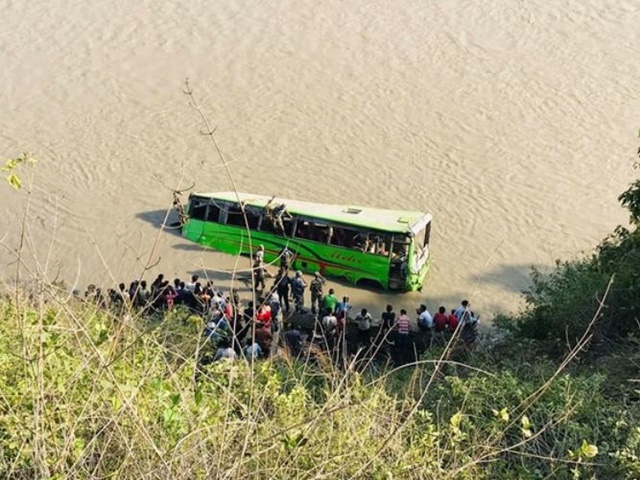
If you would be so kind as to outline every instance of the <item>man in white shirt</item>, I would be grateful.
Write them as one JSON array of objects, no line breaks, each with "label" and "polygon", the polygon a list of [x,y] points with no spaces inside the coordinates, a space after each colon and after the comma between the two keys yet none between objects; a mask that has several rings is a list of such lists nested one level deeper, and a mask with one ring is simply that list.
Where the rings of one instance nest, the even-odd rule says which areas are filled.
[{"label": "man in white shirt", "polygon": [[428,331],[432,330],[434,325],[433,318],[429,311],[428,311],[426,306],[422,303],[417,310],[418,316],[417,323],[419,328],[424,331]]}]

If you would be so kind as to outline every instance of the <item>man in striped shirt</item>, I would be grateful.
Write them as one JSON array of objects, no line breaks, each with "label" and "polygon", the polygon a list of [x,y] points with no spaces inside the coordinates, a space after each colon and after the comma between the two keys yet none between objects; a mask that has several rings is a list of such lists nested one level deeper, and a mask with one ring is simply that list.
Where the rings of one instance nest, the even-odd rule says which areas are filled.
[{"label": "man in striped shirt", "polygon": [[400,365],[404,365],[410,357],[409,347],[410,348],[409,336],[410,330],[410,320],[405,309],[400,309],[400,315],[397,319],[395,325],[395,356],[396,360]]}]

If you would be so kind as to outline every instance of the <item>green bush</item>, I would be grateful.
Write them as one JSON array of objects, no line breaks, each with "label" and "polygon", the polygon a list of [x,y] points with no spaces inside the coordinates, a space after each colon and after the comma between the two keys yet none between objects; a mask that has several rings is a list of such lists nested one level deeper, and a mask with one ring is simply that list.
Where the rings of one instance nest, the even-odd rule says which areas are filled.
[{"label": "green bush", "polygon": [[617,405],[606,405],[601,394],[602,376],[597,374],[574,376],[563,373],[547,385],[555,370],[549,362],[524,368],[516,363],[498,363],[490,356],[476,355],[474,369],[452,362],[436,366],[436,357],[428,357],[419,368],[398,370],[337,370],[326,358],[313,367],[281,356],[253,364],[223,361],[199,368],[197,359],[207,347],[203,342],[200,321],[179,311],[155,320],[126,315],[115,316],[83,302],[64,302],[54,296],[36,303],[0,299],[0,478],[212,478],[225,475],[240,478],[493,478],[561,478],[579,474],[623,475],[637,467],[637,433],[628,414]]}]

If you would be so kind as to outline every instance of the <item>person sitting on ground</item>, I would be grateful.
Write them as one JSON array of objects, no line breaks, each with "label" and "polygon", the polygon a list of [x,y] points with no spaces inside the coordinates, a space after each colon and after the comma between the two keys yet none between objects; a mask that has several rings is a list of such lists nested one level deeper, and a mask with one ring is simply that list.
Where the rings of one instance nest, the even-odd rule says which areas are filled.
[{"label": "person sitting on ground", "polygon": [[253,360],[251,359],[256,360],[262,356],[263,352],[261,348],[257,342],[251,343],[250,338],[247,342],[247,344],[243,350],[244,355],[247,361]]},{"label": "person sitting on ground", "polygon": [[470,351],[472,349],[473,345],[477,339],[478,335],[477,324],[478,326],[478,319],[472,311],[466,311],[460,320],[462,327],[460,337],[464,343],[466,349]]},{"label": "person sitting on ground", "polygon": [[454,333],[456,330],[458,326],[459,322],[458,318],[455,314],[455,309],[452,309],[450,314],[448,317],[448,328],[450,333]]},{"label": "person sitting on ground", "polygon": [[435,332],[442,332],[446,330],[448,325],[448,317],[446,314],[446,309],[444,306],[440,306],[438,312],[434,315],[433,320],[434,324]]},{"label": "person sitting on ground", "polygon": [[464,313],[468,311],[469,311],[470,305],[469,301],[467,300],[462,300],[460,305],[455,311],[455,316],[459,319],[457,320],[461,320]]},{"label": "person sitting on ground", "polygon": [[417,324],[421,331],[430,332],[432,331],[434,325],[433,318],[429,312],[424,304],[421,304],[417,310],[416,310],[418,315]]},{"label": "person sitting on ground", "polygon": [[314,315],[318,310],[318,313],[321,309],[322,300],[323,296],[323,291],[325,280],[322,276],[318,270],[314,274],[314,279],[310,283],[309,288],[311,295],[311,311]]},{"label": "person sitting on ground", "polygon": [[238,358],[236,353],[232,347],[230,341],[226,338],[219,341],[217,350],[214,359],[214,361],[224,360],[233,361]]}]

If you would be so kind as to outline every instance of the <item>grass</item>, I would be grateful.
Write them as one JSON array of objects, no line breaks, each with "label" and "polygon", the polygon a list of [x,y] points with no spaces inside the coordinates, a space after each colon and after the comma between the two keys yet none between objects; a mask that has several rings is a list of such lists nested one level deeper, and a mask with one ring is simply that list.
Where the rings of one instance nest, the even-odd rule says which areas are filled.
[{"label": "grass", "polygon": [[601,392],[602,374],[570,375],[545,361],[524,372],[485,353],[474,354],[472,366],[454,361],[446,348],[428,353],[417,366],[399,369],[374,364],[363,372],[352,365],[338,370],[326,357],[312,365],[290,359],[284,354],[253,364],[241,361],[198,366],[198,357],[208,346],[203,343],[200,320],[177,311],[160,318],[141,318],[132,313],[116,315],[74,298],[62,297],[52,286],[45,286],[37,296],[7,295],[0,300],[0,472],[1,478],[545,478],[565,478],[621,467],[606,455],[617,452],[622,444],[604,448],[601,442],[613,435],[603,429],[613,424],[620,439],[628,438],[628,421],[623,408],[606,408]]}]

